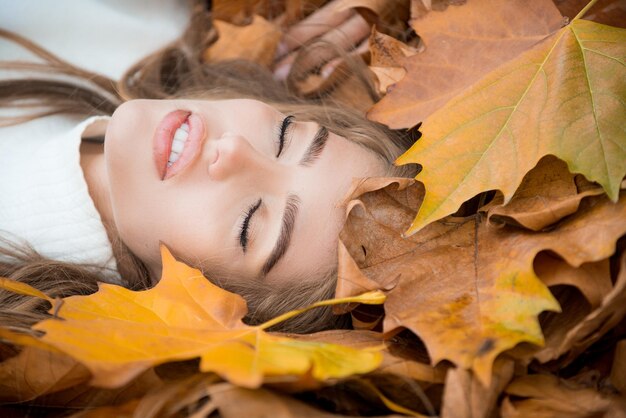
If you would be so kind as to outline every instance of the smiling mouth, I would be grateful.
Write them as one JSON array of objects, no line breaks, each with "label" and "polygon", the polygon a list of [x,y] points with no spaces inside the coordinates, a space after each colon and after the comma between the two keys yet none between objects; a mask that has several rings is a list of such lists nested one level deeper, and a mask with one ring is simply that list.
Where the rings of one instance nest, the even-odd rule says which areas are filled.
[{"label": "smiling mouth", "polygon": [[184,171],[196,158],[199,154],[205,134],[204,123],[202,118],[198,115],[186,110],[175,110],[166,115],[156,128],[153,143],[153,155],[158,174],[161,180],[166,180]]}]

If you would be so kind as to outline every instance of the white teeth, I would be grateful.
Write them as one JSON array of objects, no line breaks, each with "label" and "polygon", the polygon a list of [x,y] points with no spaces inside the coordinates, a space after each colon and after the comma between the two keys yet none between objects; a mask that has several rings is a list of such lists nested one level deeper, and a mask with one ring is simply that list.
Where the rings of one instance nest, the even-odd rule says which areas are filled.
[{"label": "white teeth", "polygon": [[172,146],[171,151],[178,153],[181,153],[184,147],[185,142],[184,140],[180,140],[175,138],[172,143]]},{"label": "white teeth", "polygon": [[188,132],[180,128],[176,130],[174,137],[174,139],[181,140],[183,141],[187,139],[188,135]]},{"label": "white teeth", "polygon": [[168,167],[178,160],[184,148],[186,141],[188,137],[189,126],[187,123],[183,123],[175,132],[172,144],[171,152],[168,159]]},{"label": "white teeth", "polygon": [[172,151],[169,157],[168,162],[174,163],[173,162],[177,161],[180,156],[180,154],[176,152]]}]

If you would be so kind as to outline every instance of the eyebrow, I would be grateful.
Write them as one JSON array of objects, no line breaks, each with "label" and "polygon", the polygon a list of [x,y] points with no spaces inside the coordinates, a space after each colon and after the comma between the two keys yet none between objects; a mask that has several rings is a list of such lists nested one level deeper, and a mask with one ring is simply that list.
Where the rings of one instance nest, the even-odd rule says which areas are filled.
[{"label": "eyebrow", "polygon": [[[295,194],[289,194],[287,198],[284,211],[283,210],[282,224],[279,237],[272,251],[262,269],[262,276],[267,275],[271,270],[284,255],[288,249],[292,236],[301,201]],[[298,164],[301,166],[311,166],[320,156],[327,142],[329,135],[328,129],[321,125]]]},{"label": "eyebrow", "polygon": [[329,135],[328,130],[322,125],[318,130],[309,146],[305,152],[302,158],[299,163],[300,166],[309,166],[313,164],[318,158],[322,152],[327,142]]},{"label": "eyebrow", "polygon": [[296,219],[299,211],[300,200],[295,194],[289,194],[287,198],[284,211],[283,210],[282,224],[279,236],[275,246],[262,269],[263,276],[267,275],[286,252],[289,246],[292,237]]}]

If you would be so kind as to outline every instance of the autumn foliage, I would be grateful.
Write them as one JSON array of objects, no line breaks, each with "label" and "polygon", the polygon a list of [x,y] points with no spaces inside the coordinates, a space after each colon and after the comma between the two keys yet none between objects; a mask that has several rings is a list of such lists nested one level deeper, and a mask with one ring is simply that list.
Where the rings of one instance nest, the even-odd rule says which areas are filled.
[{"label": "autumn foliage", "polygon": [[[368,118],[396,129],[420,130],[422,136],[396,163],[420,165],[416,178],[372,178],[356,180],[346,199],[346,222],[339,238],[339,274],[335,300],[319,304],[332,304],[337,313],[351,313],[354,328],[307,335],[279,335],[266,329],[298,313],[294,311],[260,326],[245,325],[246,306],[242,298],[210,284],[198,271],[178,261],[163,247],[164,276],[153,289],[137,292],[105,284],[93,295],[55,299],[26,286],[1,278],[0,287],[50,302],[50,316],[25,334],[0,326],[0,338],[8,348],[0,364],[0,399],[9,414],[35,408],[78,409],[78,416],[339,417],[343,416],[540,417],[626,417],[626,118],[626,7],[618,1],[382,0],[343,0],[332,2],[337,11],[355,8],[372,27],[363,55],[382,98],[366,107]],[[206,61],[246,58],[272,69],[283,30],[312,14],[302,1],[213,1],[215,41],[202,55]],[[340,102],[355,83],[343,62],[333,62],[333,71],[325,71],[324,61],[307,74],[289,77],[288,84],[303,94],[334,95]],[[320,7],[324,0],[305,3]]]}]

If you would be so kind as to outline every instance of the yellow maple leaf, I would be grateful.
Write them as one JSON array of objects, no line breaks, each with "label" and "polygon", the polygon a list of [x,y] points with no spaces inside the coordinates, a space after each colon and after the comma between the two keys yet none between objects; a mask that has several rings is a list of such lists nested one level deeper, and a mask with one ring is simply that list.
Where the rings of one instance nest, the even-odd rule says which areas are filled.
[{"label": "yellow maple leaf", "polygon": [[[102,284],[97,292],[91,295],[66,297],[55,311],[56,317],[36,324],[33,329],[46,333],[38,342],[51,346],[71,356],[87,367],[93,375],[92,385],[111,388],[123,385],[148,368],[166,362],[200,357],[200,371],[214,372],[233,383],[245,387],[259,387],[266,378],[287,378],[292,381],[299,377],[320,380],[343,377],[374,370],[383,359],[378,349],[357,349],[319,342],[302,341],[266,333],[265,329],[302,311],[293,311],[258,326],[248,326],[241,321],[246,311],[245,301],[239,296],[228,292],[212,284],[197,270],[177,261],[163,245],[162,249],[163,273],[161,281],[152,289],[136,292],[114,285]],[[357,297],[318,302],[310,307],[349,302],[380,304],[385,300],[381,292],[371,292]],[[0,287],[9,287],[4,280]]]},{"label": "yellow maple leaf", "polygon": [[583,20],[575,21],[522,55],[494,71],[443,107],[424,122],[422,139],[396,161],[400,164],[421,163],[424,168],[417,178],[425,184],[426,192],[423,204],[406,234],[415,233],[426,225],[455,212],[462,203],[483,191],[496,189],[502,191],[506,203],[510,200],[526,173],[545,155],[552,154],[566,162],[571,172],[583,174],[587,179],[600,183],[613,202],[617,200],[621,181],[626,173],[626,105],[623,99],[626,95],[624,54],[626,50],[626,30],[614,28]]}]

